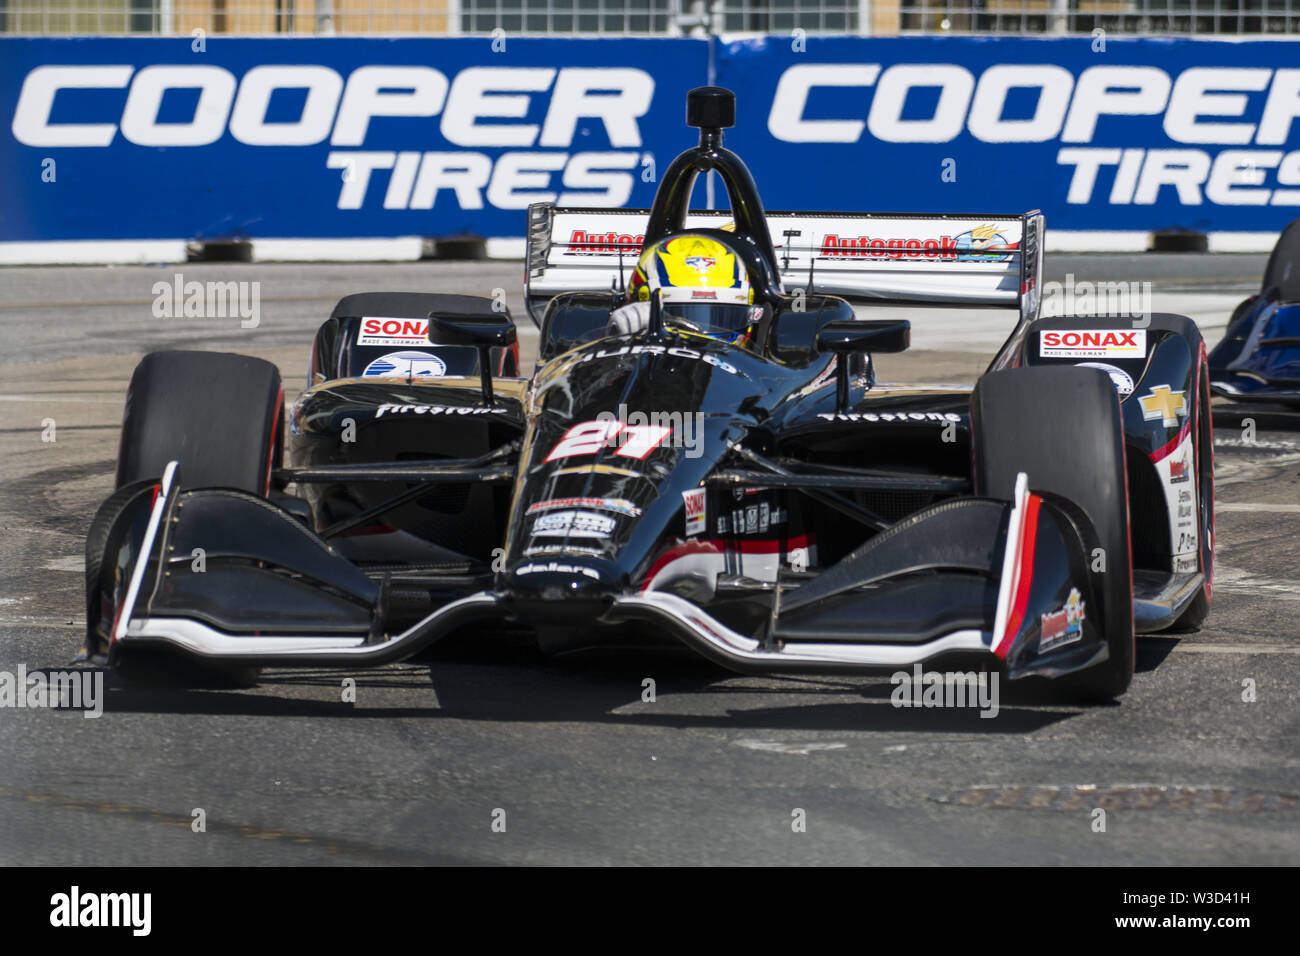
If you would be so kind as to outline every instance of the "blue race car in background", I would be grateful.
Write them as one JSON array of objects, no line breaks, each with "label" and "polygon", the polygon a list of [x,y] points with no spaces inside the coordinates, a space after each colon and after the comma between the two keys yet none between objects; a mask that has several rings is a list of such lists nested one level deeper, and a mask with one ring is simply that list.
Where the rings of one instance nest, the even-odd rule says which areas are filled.
[{"label": "blue race car in background", "polygon": [[1269,259],[1260,292],[1240,303],[1234,311],[1223,340],[1208,354],[1211,389],[1215,394],[1237,400],[1253,399],[1300,405],[1300,222],[1298,218],[1283,231]]}]

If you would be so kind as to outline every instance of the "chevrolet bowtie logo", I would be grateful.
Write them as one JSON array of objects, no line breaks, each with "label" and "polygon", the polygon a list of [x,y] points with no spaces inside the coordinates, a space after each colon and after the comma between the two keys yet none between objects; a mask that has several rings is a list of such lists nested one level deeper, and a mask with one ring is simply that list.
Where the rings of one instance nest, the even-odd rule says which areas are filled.
[{"label": "chevrolet bowtie logo", "polygon": [[1178,426],[1179,416],[1186,414],[1185,392],[1181,391],[1172,391],[1168,385],[1153,386],[1149,394],[1140,398],[1144,419],[1149,420],[1161,419],[1164,426]]}]

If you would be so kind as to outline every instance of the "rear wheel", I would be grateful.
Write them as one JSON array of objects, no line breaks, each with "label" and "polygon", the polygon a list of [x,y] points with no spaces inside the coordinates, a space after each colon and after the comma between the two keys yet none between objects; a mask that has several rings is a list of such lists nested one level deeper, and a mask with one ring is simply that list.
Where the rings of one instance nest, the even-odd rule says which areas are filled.
[{"label": "rear wheel", "polygon": [[1129,686],[1134,668],[1133,600],[1124,435],[1117,393],[1108,376],[1100,370],[1070,366],[1016,368],[985,374],[972,394],[972,425],[976,494],[1011,500],[1018,472],[1027,473],[1030,490],[1058,495],[1077,505],[1089,519],[1096,540],[1085,542],[1091,554],[1096,547],[1103,549],[1105,570],[1093,573],[1094,592],[1102,597],[1105,638],[1110,652],[1107,661],[1065,679],[1065,685],[1090,697],[1107,699],[1119,695]]},{"label": "rear wheel", "polygon": [[[87,542],[88,627],[105,634],[101,610],[106,558],[118,516],[156,481],[171,460],[178,460],[181,489],[226,486],[266,497],[282,457],[283,388],[277,367],[260,359],[225,353],[175,351],[150,353],[136,367],[127,396],[116,477],[118,489],[95,516]],[[137,650],[119,655],[118,670],[123,680],[153,686],[250,686],[256,682],[259,668],[197,663],[164,653]]]}]

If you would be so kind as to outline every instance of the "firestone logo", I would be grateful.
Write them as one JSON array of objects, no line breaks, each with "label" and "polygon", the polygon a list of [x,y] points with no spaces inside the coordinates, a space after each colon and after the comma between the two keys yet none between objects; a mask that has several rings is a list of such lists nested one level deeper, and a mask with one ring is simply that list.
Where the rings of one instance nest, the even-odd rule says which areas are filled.
[{"label": "firestone logo", "polygon": [[1049,330],[1040,332],[1040,357],[1083,358],[1143,358],[1146,354],[1145,330]]}]

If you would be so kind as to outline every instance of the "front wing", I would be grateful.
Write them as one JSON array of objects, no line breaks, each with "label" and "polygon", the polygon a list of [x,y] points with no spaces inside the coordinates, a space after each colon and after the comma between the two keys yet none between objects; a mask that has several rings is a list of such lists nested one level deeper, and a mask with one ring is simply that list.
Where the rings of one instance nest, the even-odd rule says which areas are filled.
[{"label": "front wing", "polygon": [[[1107,659],[1100,591],[1090,582],[1079,519],[1065,504],[1032,492],[1021,474],[1013,503],[971,497],[944,502],[913,516],[819,573],[773,587],[770,624],[758,634],[739,634],[698,605],[669,592],[612,589],[605,597],[597,623],[647,622],[724,667],[747,672],[878,671],[954,656],[1005,669],[1009,677],[1066,674]],[[164,648],[201,660],[263,666],[375,666],[406,659],[469,623],[489,621],[528,623],[506,574],[497,574],[491,587],[466,588],[407,629],[391,634],[385,626],[385,590],[292,516],[251,495],[210,489],[181,492],[174,462],[160,481],[157,496],[139,502],[149,512],[121,517],[133,530],[121,552],[109,661],[138,649]],[[191,556],[201,540],[207,545],[205,566],[196,570]]]}]

